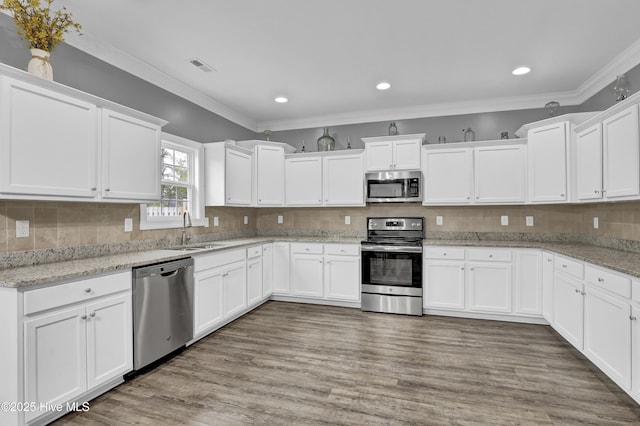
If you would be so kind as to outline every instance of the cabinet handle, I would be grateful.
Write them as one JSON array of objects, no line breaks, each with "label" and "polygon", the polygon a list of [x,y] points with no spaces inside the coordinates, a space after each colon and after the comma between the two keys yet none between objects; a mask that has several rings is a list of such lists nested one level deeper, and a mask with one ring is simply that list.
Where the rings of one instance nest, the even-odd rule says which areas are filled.
[{"label": "cabinet handle", "polygon": [[630,315],[629,318],[632,322],[633,321],[637,320],[637,317],[633,315]]},{"label": "cabinet handle", "polygon": [[91,191],[96,191],[97,189],[97,187],[93,187],[92,186]]},{"label": "cabinet handle", "polygon": [[446,256],[447,255],[446,251],[444,254],[443,252],[443,256]]},{"label": "cabinet handle", "polygon": [[82,315],[80,318],[84,320],[88,319],[87,318],[87,315]]},{"label": "cabinet handle", "polygon": [[474,271],[474,268],[470,268],[471,271]]},{"label": "cabinet handle", "polygon": [[596,194],[599,194],[601,192],[597,190],[594,190],[595,195]]},{"label": "cabinet handle", "polygon": [[494,256],[491,254],[490,253],[489,258],[492,258]]},{"label": "cabinet handle", "polygon": [[87,288],[83,291],[86,293],[91,293],[92,289],[91,291],[91,288]]},{"label": "cabinet handle", "polygon": [[560,197],[565,197],[565,194],[560,194]]},{"label": "cabinet handle", "polygon": [[602,189],[601,191],[603,194],[604,196],[604,192],[605,194],[607,190],[606,189]]},{"label": "cabinet handle", "polygon": [[323,263],[322,259],[321,261],[320,259],[319,263]]},{"label": "cabinet handle", "polygon": [[232,201],[231,200],[230,196],[229,198],[227,198],[228,201]]},{"label": "cabinet handle", "polygon": [[466,269],[463,267],[462,267],[459,269],[463,271]]},{"label": "cabinet handle", "polygon": [[547,262],[552,262],[552,259],[548,258],[550,259],[547,259]]},{"label": "cabinet handle", "polygon": [[479,199],[479,196],[476,196],[476,199]]},{"label": "cabinet handle", "polygon": [[467,200],[470,200],[470,197],[466,197]]},{"label": "cabinet handle", "polygon": [[582,296],[586,295],[586,292],[584,291],[582,291],[580,292]]},{"label": "cabinet handle", "polygon": [[306,252],[307,251],[311,250],[309,248],[305,248]]},{"label": "cabinet handle", "polygon": [[326,264],[330,264],[332,262],[330,261],[326,261]]},{"label": "cabinet handle", "polygon": [[94,312],[92,312],[89,316],[92,318],[96,316],[96,313]]},{"label": "cabinet handle", "polygon": [[317,201],[320,203],[323,201],[321,199]]},{"label": "cabinet handle", "polygon": [[604,282],[604,279],[600,277],[598,277],[598,282]]},{"label": "cabinet handle", "polygon": [[581,293],[581,290],[577,289],[575,289],[576,294],[577,293]]},{"label": "cabinet handle", "polygon": [[110,188],[105,188],[105,192],[109,192],[110,190]]},{"label": "cabinet handle", "polygon": [[568,265],[564,264],[563,263],[562,268],[566,269],[568,267],[566,266]]}]

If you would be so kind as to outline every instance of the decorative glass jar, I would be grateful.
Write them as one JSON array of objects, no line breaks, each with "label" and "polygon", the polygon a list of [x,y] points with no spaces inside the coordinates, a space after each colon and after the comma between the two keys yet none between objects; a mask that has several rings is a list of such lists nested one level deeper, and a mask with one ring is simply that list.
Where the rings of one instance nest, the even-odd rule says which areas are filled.
[{"label": "decorative glass jar", "polygon": [[318,137],[317,143],[318,151],[331,151],[335,150],[335,140],[329,133],[329,128],[323,128],[323,134],[319,139]]}]

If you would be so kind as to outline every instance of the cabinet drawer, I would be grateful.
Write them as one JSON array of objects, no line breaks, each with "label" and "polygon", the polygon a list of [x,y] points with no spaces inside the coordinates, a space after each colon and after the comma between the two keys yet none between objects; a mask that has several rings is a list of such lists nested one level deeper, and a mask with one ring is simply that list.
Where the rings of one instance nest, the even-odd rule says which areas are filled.
[{"label": "cabinet drawer", "polygon": [[131,271],[122,273],[92,278],[30,291],[25,291],[24,296],[24,314],[27,315],[45,310],[62,306],[74,303],[87,301],[99,297],[131,289],[132,281]]},{"label": "cabinet drawer", "polygon": [[629,278],[587,265],[585,267],[585,277],[586,281],[626,298],[631,298],[631,281]]},{"label": "cabinet drawer", "polygon": [[583,277],[583,265],[581,262],[573,260],[560,256],[555,256],[555,269],[561,271],[565,272],[577,278],[582,279]]},{"label": "cabinet drawer", "polygon": [[262,250],[262,246],[254,246],[256,247],[251,247],[247,248],[247,253],[246,255],[248,259],[251,258],[253,258],[261,255]]},{"label": "cabinet drawer", "polygon": [[325,254],[330,255],[360,255],[360,246],[356,244],[325,244],[324,249],[325,247]]},{"label": "cabinet drawer", "polygon": [[206,254],[193,256],[194,260],[194,271],[198,272],[203,270],[217,267],[238,261],[242,261],[246,259],[246,251],[242,248],[237,250],[227,251],[222,253]]},{"label": "cabinet drawer", "polygon": [[499,249],[468,249],[467,252],[469,260],[476,261],[512,261],[511,250]]},{"label": "cabinet drawer", "polygon": [[445,259],[460,260],[464,260],[465,256],[465,251],[463,248],[441,247],[429,247],[424,249],[424,258],[429,259]]},{"label": "cabinet drawer", "polygon": [[323,254],[323,244],[313,243],[291,243],[290,248],[291,246],[291,253],[296,253],[317,254]]}]

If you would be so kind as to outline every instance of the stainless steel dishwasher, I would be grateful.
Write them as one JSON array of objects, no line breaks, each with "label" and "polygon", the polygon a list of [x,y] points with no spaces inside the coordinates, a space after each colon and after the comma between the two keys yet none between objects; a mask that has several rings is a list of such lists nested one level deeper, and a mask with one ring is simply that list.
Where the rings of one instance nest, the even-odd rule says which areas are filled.
[{"label": "stainless steel dishwasher", "polygon": [[133,306],[134,370],[138,370],[182,347],[193,338],[193,290],[194,286],[193,271],[193,258],[187,258],[133,269]]}]

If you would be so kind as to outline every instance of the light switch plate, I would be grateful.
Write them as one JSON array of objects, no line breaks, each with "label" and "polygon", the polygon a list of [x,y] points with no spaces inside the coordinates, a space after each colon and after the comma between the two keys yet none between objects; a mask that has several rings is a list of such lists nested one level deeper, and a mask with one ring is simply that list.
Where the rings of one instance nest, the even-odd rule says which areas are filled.
[{"label": "light switch plate", "polygon": [[345,223],[346,225],[350,225],[351,223],[351,219],[349,215],[346,215],[345,218]]},{"label": "light switch plate", "polygon": [[132,232],[133,230],[133,219],[131,218],[125,218],[124,223],[124,232]]},{"label": "light switch plate", "polygon": [[16,238],[25,238],[29,237],[29,221],[27,220],[17,220],[16,223]]},{"label": "light switch plate", "polygon": [[277,218],[277,223],[279,224],[283,224],[283,217],[282,215],[278,215]]},{"label": "light switch plate", "polygon": [[205,216],[205,225],[203,226],[208,227],[210,226],[210,220],[208,216]]},{"label": "light switch plate", "polygon": [[534,217],[532,216],[526,216],[526,226],[529,227],[533,227],[534,225]]},{"label": "light switch plate", "polygon": [[504,226],[508,226],[509,222],[509,217],[507,216],[501,216],[501,225]]},{"label": "light switch plate", "polygon": [[246,226],[249,222],[249,220],[248,216],[244,216],[244,223]]},{"label": "light switch plate", "polygon": [[598,229],[599,227],[599,219],[596,215],[596,217],[593,217],[593,227],[594,229]]},{"label": "light switch plate", "polygon": [[436,216],[436,225],[441,226],[443,225],[443,216]]},{"label": "light switch plate", "polygon": [[218,216],[214,216],[213,219],[213,225],[214,227],[218,227],[219,225],[219,218]]}]

